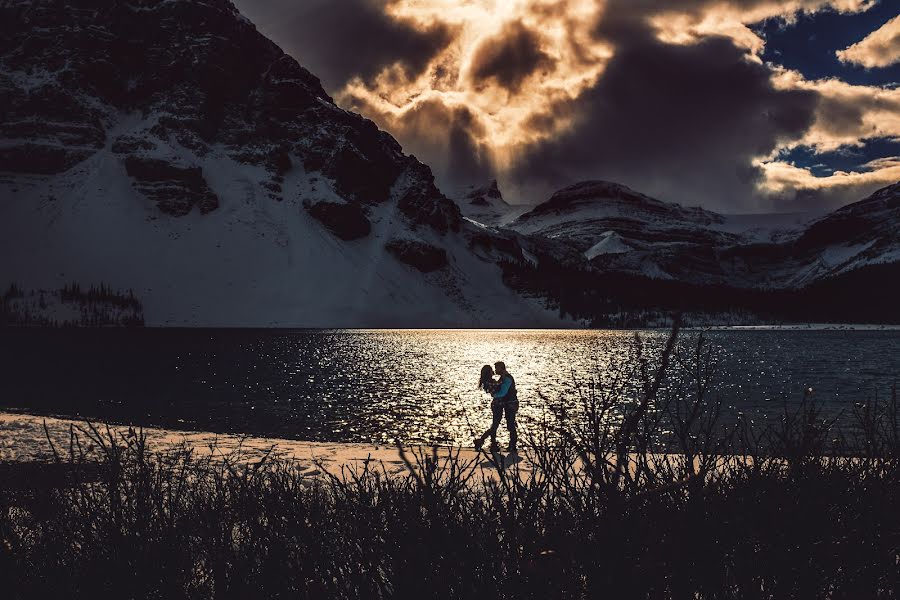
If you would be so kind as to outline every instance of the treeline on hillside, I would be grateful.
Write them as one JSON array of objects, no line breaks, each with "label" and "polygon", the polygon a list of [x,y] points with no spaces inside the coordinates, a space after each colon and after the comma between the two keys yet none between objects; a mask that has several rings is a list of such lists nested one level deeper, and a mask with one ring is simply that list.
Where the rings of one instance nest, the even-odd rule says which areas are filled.
[{"label": "treeline on hillside", "polygon": [[73,282],[52,290],[25,290],[15,283],[11,284],[0,297],[0,327],[104,327],[109,326],[132,327],[144,325],[143,306],[132,290],[122,291],[112,289],[109,285],[102,283],[83,289],[79,283]]},{"label": "treeline on hillside", "polygon": [[73,282],[64,286],[59,290],[61,301],[66,302],[76,302],[80,304],[101,303],[135,311],[142,311],[143,307],[141,303],[130,288],[127,292],[115,291],[109,286],[102,282],[98,285],[91,285],[87,290],[83,290],[78,282]]},{"label": "treeline on hillside", "polygon": [[585,320],[595,327],[641,327],[667,324],[667,315],[674,311],[683,312],[687,321],[728,324],[795,322],[900,323],[900,263],[872,265],[838,276],[820,280],[806,287],[790,290],[743,289],[722,285],[701,285],[671,280],[653,279],[629,274],[600,272],[564,264],[550,256],[541,256],[539,268],[527,263],[509,261],[501,264],[505,283],[524,293],[548,298],[548,306],[559,310],[561,316]]}]

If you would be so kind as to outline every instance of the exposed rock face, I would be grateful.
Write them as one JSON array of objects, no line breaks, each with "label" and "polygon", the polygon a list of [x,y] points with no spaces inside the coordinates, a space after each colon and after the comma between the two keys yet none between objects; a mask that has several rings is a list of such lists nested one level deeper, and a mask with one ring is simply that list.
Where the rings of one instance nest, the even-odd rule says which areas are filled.
[{"label": "exposed rock face", "polygon": [[403,239],[391,239],[384,247],[400,261],[411,266],[424,273],[435,271],[447,265],[447,255],[445,250],[417,240]]},{"label": "exposed rock face", "polygon": [[415,225],[422,225],[429,226],[442,233],[459,230],[461,215],[459,207],[453,202],[449,200],[435,187],[432,173],[427,166],[415,161],[407,164],[405,169],[395,184],[395,192],[398,198],[398,208]]},{"label": "exposed rock face", "polygon": [[116,138],[113,142],[111,148],[112,152],[117,154],[124,155],[135,153],[135,154],[143,150],[152,150],[156,149],[156,145],[153,140],[134,136],[127,136],[123,135]]},{"label": "exposed rock face", "polygon": [[496,180],[491,180],[486,185],[469,187],[463,190],[455,197],[463,215],[480,223],[493,226],[505,224],[517,214],[516,209],[504,200]]},{"label": "exposed rock face", "polygon": [[793,285],[804,285],[814,280],[845,274],[860,268],[875,265],[900,264],[900,181],[877,191],[861,201],[847,205],[813,221],[796,235],[788,238],[778,247],[782,249],[782,269],[791,269],[789,282]]},{"label": "exposed rock face", "polygon": [[[458,228],[459,210],[435,188],[430,170],[412,157],[405,156],[396,140],[365,118],[338,108],[322,88],[318,79],[262,35],[226,0],[136,0],[124,3],[95,0],[38,0],[0,5],[0,87],[5,101],[0,111],[0,169],[17,173],[53,174],[66,171],[105,147],[111,131],[116,131],[111,150],[126,157],[129,173],[140,180],[137,188],[169,215],[183,215],[187,207],[197,206],[205,213],[218,206],[194,169],[220,156],[261,167],[269,176],[263,186],[271,199],[281,200],[285,175],[295,168],[318,173],[332,182],[334,191],[347,202],[371,205],[398,200],[401,212],[414,223],[445,231]],[[136,176],[139,161],[163,161],[171,163],[164,180]],[[345,213],[359,226],[359,211]]]},{"label": "exposed rock face", "polygon": [[[17,6],[0,6],[0,93],[3,100],[0,106],[0,170],[19,173],[50,174],[65,171],[103,147],[106,135],[101,119],[103,112],[69,92],[65,86],[68,82],[60,72],[67,68],[63,48],[49,49],[55,43],[29,15],[40,10],[22,2]],[[36,29],[26,31],[18,29],[22,18],[24,25]],[[48,54],[58,55],[52,61]]]},{"label": "exposed rock face", "polygon": [[502,200],[502,195],[496,180],[492,180],[485,186],[480,188],[476,188],[468,192],[465,197],[470,205],[475,206],[483,206],[481,207],[491,206],[491,201]]},{"label": "exposed rock face", "polygon": [[93,152],[88,149],[72,149],[64,147],[30,142],[23,140],[16,140],[17,144],[0,149],[0,171],[47,175],[65,171],[89,157]]},{"label": "exposed rock face", "polygon": [[347,241],[366,237],[371,231],[371,224],[360,205],[356,203],[341,203],[320,201],[307,206],[307,211],[315,218],[321,222],[333,233],[339,238]]},{"label": "exposed rock face", "polygon": [[201,167],[177,166],[164,160],[133,156],[129,156],[124,160],[127,173],[136,180],[135,187],[146,197],[155,201],[162,212],[174,216],[182,216],[188,214],[196,205],[203,215],[218,208],[218,198],[210,189],[203,177]]}]

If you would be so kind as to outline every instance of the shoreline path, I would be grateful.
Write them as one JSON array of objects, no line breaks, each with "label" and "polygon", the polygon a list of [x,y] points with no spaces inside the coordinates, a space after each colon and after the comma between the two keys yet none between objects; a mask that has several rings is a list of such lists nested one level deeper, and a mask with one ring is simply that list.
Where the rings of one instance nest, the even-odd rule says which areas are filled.
[{"label": "shoreline path", "polygon": [[[150,451],[163,452],[183,444],[194,450],[195,456],[203,457],[213,453],[220,457],[239,451],[240,461],[255,462],[267,454],[295,462],[305,474],[312,476],[320,473],[320,467],[339,477],[343,467],[361,468],[366,460],[373,461],[380,472],[382,463],[387,474],[396,475],[404,473],[407,469],[395,446],[358,443],[315,442],[208,432],[182,431],[146,426],[143,430]],[[47,438],[48,434],[59,453],[65,457],[68,453],[71,427],[87,429],[87,421],[0,411],[0,463],[46,463],[55,460]],[[481,470],[496,472],[495,466],[472,448],[437,446],[437,455],[439,459],[458,453],[461,460],[478,460]],[[516,461],[505,461],[510,466],[515,463],[520,470],[530,471],[530,465],[523,455]],[[129,425],[108,425],[115,436],[128,435]],[[94,423],[98,431],[106,435],[106,424]],[[431,446],[413,448],[431,454]],[[85,434],[79,434],[83,445],[87,442]],[[407,457],[414,462],[414,458],[407,448]]]}]

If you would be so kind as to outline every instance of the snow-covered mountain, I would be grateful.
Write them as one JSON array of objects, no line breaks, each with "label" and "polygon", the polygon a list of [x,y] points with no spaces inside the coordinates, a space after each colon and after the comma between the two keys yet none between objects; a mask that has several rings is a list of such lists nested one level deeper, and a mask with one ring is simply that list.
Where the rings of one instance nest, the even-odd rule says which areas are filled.
[{"label": "snow-covered mountain", "polygon": [[[591,269],[704,285],[723,285],[741,288],[800,288],[819,280],[873,264],[890,264],[900,259],[900,183],[883,189],[866,199],[814,220],[805,215],[728,216],[698,208],[662,202],[617,184],[603,181],[587,181],[562,189],[545,202],[508,224],[512,230],[554,243],[558,257],[586,261]],[[560,246],[570,253],[560,253]]]},{"label": "snow-covered mountain", "polygon": [[691,231],[724,222],[722,215],[699,208],[688,208],[659,201],[620,184],[604,181],[584,181],[559,190],[548,199],[512,222],[510,227],[523,233],[537,233],[550,237],[564,236],[573,241],[588,244],[593,242],[597,224],[620,222],[623,230],[629,225],[639,225],[642,231],[673,231],[680,228]]},{"label": "snow-covered mountain", "polygon": [[0,3],[0,206],[0,285],[15,283],[27,289],[55,289],[72,282],[132,290],[143,304],[145,322],[152,325],[307,326],[534,326],[563,324],[536,301],[522,298],[503,284],[497,260],[522,260],[517,244],[463,219],[457,206],[435,187],[430,169],[403,152],[396,141],[365,118],[337,107],[313,75],[264,37],[226,0],[132,0],[128,2],[32,0]]},{"label": "snow-covered mountain", "polygon": [[503,226],[528,209],[527,207],[510,205],[504,199],[496,180],[492,180],[486,184],[479,186],[471,186],[459,192],[454,198],[460,209],[463,216],[467,218],[489,226]]},{"label": "snow-covered mountain", "polygon": [[843,207],[811,222],[787,243],[793,257],[797,257],[800,267],[794,270],[790,284],[802,285],[810,281],[845,274],[867,266],[900,263],[900,181],[877,191],[865,199]]},{"label": "snow-covered mountain", "polygon": [[690,208],[657,200],[619,184],[603,181],[585,181],[557,191],[545,202],[511,222],[509,227],[520,233],[539,236],[560,242],[574,249],[582,259],[587,260],[597,269],[634,273],[653,278],[675,279],[697,271],[705,277],[714,277],[717,269],[708,249],[741,243],[741,235],[727,230],[727,219],[722,215],[696,207]]}]

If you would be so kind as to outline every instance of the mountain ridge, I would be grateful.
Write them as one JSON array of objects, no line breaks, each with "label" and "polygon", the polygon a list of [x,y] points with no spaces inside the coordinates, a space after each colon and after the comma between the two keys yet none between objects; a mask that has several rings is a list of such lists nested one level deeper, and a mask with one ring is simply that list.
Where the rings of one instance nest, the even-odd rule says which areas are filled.
[{"label": "mountain ridge", "polygon": [[[568,245],[598,269],[642,275],[653,278],[677,279],[700,284],[726,284],[738,287],[775,288],[800,287],[827,275],[852,270],[855,265],[890,262],[900,259],[900,238],[894,234],[900,221],[900,183],[885,187],[866,198],[801,225],[765,228],[741,225],[740,220],[698,207],[688,207],[660,201],[618,184],[604,181],[585,181],[560,189],[544,202],[509,223],[508,228],[523,234],[543,237]],[[857,262],[847,262],[858,255]]]},{"label": "mountain ridge", "polygon": [[869,197],[801,224],[794,215],[784,220],[721,215],[691,219],[679,205],[661,203],[637,194],[629,198],[641,200],[638,209],[606,197],[611,188],[603,184],[604,196],[593,202],[556,202],[536,208],[510,223],[511,230],[528,241],[528,251],[534,259],[530,266],[507,265],[505,279],[524,293],[546,296],[562,313],[600,327],[630,327],[666,323],[672,311],[694,314],[695,323],[799,322],[900,323],[900,307],[895,300],[900,291],[900,183],[878,190]]},{"label": "mountain ridge", "polygon": [[336,106],[316,77],[263,36],[227,0],[138,0],[110,3],[97,0],[36,0],[0,5],[0,88],[10,100],[0,112],[0,253],[0,279],[30,289],[55,289],[67,283],[102,281],[117,289],[133,289],[143,304],[148,325],[309,326],[507,326],[568,324],[533,299],[523,298],[503,284],[497,257],[516,260],[516,246],[500,251],[481,229],[463,220],[458,207],[434,186],[433,173],[369,120]]}]

